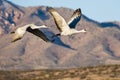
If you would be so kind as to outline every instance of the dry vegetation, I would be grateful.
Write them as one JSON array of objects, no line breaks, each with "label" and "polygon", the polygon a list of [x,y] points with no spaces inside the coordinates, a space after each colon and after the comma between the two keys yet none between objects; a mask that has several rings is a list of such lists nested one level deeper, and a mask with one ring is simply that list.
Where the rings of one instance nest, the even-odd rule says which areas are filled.
[{"label": "dry vegetation", "polygon": [[[82,14],[81,20],[79,22],[76,26],[76,30],[80,30],[84,28],[87,30],[87,33],[76,34],[71,36],[66,36],[56,37],[52,43],[47,43],[40,38],[32,34],[27,32],[24,37],[20,40],[16,41],[15,43],[11,43],[11,40],[13,35],[8,33],[13,31],[18,27],[24,26],[26,24],[33,23],[37,25],[43,25],[43,24],[48,26],[48,29],[44,29],[43,32],[47,34],[45,35],[50,38],[51,41],[51,35],[55,34],[59,33],[59,32],[52,17],[48,11],[48,10],[47,6],[41,6],[41,5],[34,7],[26,7],[18,6],[15,4],[7,0],[0,0],[0,18],[1,16],[0,23],[0,36],[1,34],[0,41],[0,69],[3,70],[20,69],[18,70],[31,69],[40,69],[44,67],[45,68],[54,69],[59,67],[60,68],[64,67],[65,68],[79,67],[84,66],[88,66],[106,64],[120,64],[120,52],[119,47],[120,49],[120,22],[105,22],[101,23],[93,20]],[[67,8],[62,7],[60,8],[55,8],[65,19],[67,22],[70,19],[74,11],[74,10]]]},{"label": "dry vegetation", "polygon": [[120,80],[120,65],[110,65],[106,66],[98,66],[94,67],[78,68],[71,69],[59,70],[38,70],[22,71],[0,71],[0,80]]}]

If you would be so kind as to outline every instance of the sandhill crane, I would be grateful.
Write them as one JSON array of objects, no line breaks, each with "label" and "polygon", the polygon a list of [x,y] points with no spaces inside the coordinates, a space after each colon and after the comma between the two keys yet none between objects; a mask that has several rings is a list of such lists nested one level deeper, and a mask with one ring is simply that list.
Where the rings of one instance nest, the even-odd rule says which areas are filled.
[{"label": "sandhill crane", "polygon": [[41,31],[38,29],[42,28],[46,28],[48,27],[44,25],[40,26],[37,26],[33,24],[27,24],[27,25],[20,27],[15,30],[15,32],[11,32],[15,34],[13,36],[12,42],[14,42],[22,38],[26,32],[27,31],[41,38],[45,41],[48,42],[46,41],[50,41],[49,40],[45,34]]},{"label": "sandhill crane", "polygon": [[67,35],[71,35],[77,33],[86,32],[86,30],[85,29],[79,30],[79,31],[75,29],[76,24],[80,21],[81,15],[81,9],[80,8],[76,10],[75,11],[72,16],[68,23],[67,23],[63,17],[53,8],[52,7],[48,7],[48,9],[50,13],[53,17],[58,29],[59,29],[60,33],[61,34],[57,34],[53,36]]}]

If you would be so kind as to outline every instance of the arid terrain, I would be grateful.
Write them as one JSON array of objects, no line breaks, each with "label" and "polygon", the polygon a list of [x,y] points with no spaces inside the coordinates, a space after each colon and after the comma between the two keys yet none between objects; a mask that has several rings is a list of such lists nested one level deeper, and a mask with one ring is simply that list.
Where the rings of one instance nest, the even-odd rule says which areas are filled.
[{"label": "arid terrain", "polygon": [[[46,42],[44,41],[40,38],[32,34],[27,32],[22,39],[17,41],[11,44],[12,34],[9,33],[13,31],[17,28],[29,23],[33,23],[37,25],[42,25],[44,24],[48,26],[48,29],[43,30],[49,38],[50,37],[54,34],[60,33],[59,32],[54,22],[53,18],[48,11],[48,10],[47,6],[24,7],[14,4],[7,0],[0,0],[0,70],[20,70],[47,69],[63,69],[92,66],[98,65],[119,64],[120,64],[120,49],[119,51],[120,45],[120,23],[119,21],[115,21],[103,22],[101,23],[91,19],[84,15],[84,13],[83,12],[82,17],[79,23],[77,24],[76,29],[79,30],[85,28],[87,31],[87,33],[83,33],[77,34],[70,36],[66,36],[56,37],[54,42]],[[65,19],[67,21],[69,20],[74,11],[74,10],[67,8],[62,7],[58,8],[55,8]]]},{"label": "arid terrain", "polygon": [[38,70],[22,71],[0,71],[0,80],[120,80],[120,66],[118,65],[110,65],[112,66],[108,65],[110,66],[97,66],[93,67],[77,68],[71,69],[55,70]]}]

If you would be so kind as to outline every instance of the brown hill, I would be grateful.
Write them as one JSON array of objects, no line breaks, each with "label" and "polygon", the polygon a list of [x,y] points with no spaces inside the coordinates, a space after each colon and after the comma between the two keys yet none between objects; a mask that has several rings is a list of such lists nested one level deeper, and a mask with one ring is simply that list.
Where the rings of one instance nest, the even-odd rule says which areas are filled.
[{"label": "brown hill", "polygon": [[[1,12],[0,15],[2,16],[0,19],[0,31],[1,35],[0,42],[0,69],[6,70],[17,69],[36,69],[47,68],[51,69],[60,68],[70,68],[84,66],[90,66],[104,64],[119,64],[120,62],[120,58],[119,60],[120,54],[119,48],[120,46],[120,27],[119,22],[108,22],[100,23],[90,19],[84,15],[82,17],[81,21],[77,24],[76,28],[79,30],[86,27],[87,33],[76,34],[71,36],[71,37],[67,36],[63,36],[55,38],[55,42],[51,43],[50,42],[46,43],[41,39],[29,33],[26,34],[23,39],[20,40],[15,42],[16,43],[11,43],[11,39],[12,35],[8,34],[16,28],[29,23],[34,23],[38,25],[46,24],[49,28],[50,29],[44,30],[46,34],[50,34],[48,35],[50,36],[55,33],[59,33],[52,17],[49,13],[47,9],[48,8],[44,6],[32,7],[22,7],[14,4],[6,0],[0,0],[0,1],[4,2],[4,3],[0,5]],[[68,21],[71,16],[73,12],[73,10],[72,9],[64,8],[56,8],[57,11]],[[7,6],[9,5],[10,7]]]}]

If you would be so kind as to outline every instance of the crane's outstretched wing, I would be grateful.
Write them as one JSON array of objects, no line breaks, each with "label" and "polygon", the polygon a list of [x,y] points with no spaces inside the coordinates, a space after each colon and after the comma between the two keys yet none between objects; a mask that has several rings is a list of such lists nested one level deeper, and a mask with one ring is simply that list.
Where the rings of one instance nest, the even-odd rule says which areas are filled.
[{"label": "crane's outstretched wing", "polygon": [[76,9],[68,22],[69,27],[71,28],[75,28],[76,24],[80,21],[82,13],[81,14],[81,9],[79,8],[80,9]]},{"label": "crane's outstretched wing", "polygon": [[27,31],[39,37],[45,41],[47,42],[50,41],[44,33],[38,29],[33,29],[30,27],[28,27],[26,31]]},{"label": "crane's outstretched wing", "polygon": [[48,9],[50,13],[53,17],[58,29],[60,30],[58,31],[62,31],[61,32],[67,29],[69,29],[69,27],[65,20],[54,8],[50,7],[48,7]]}]

